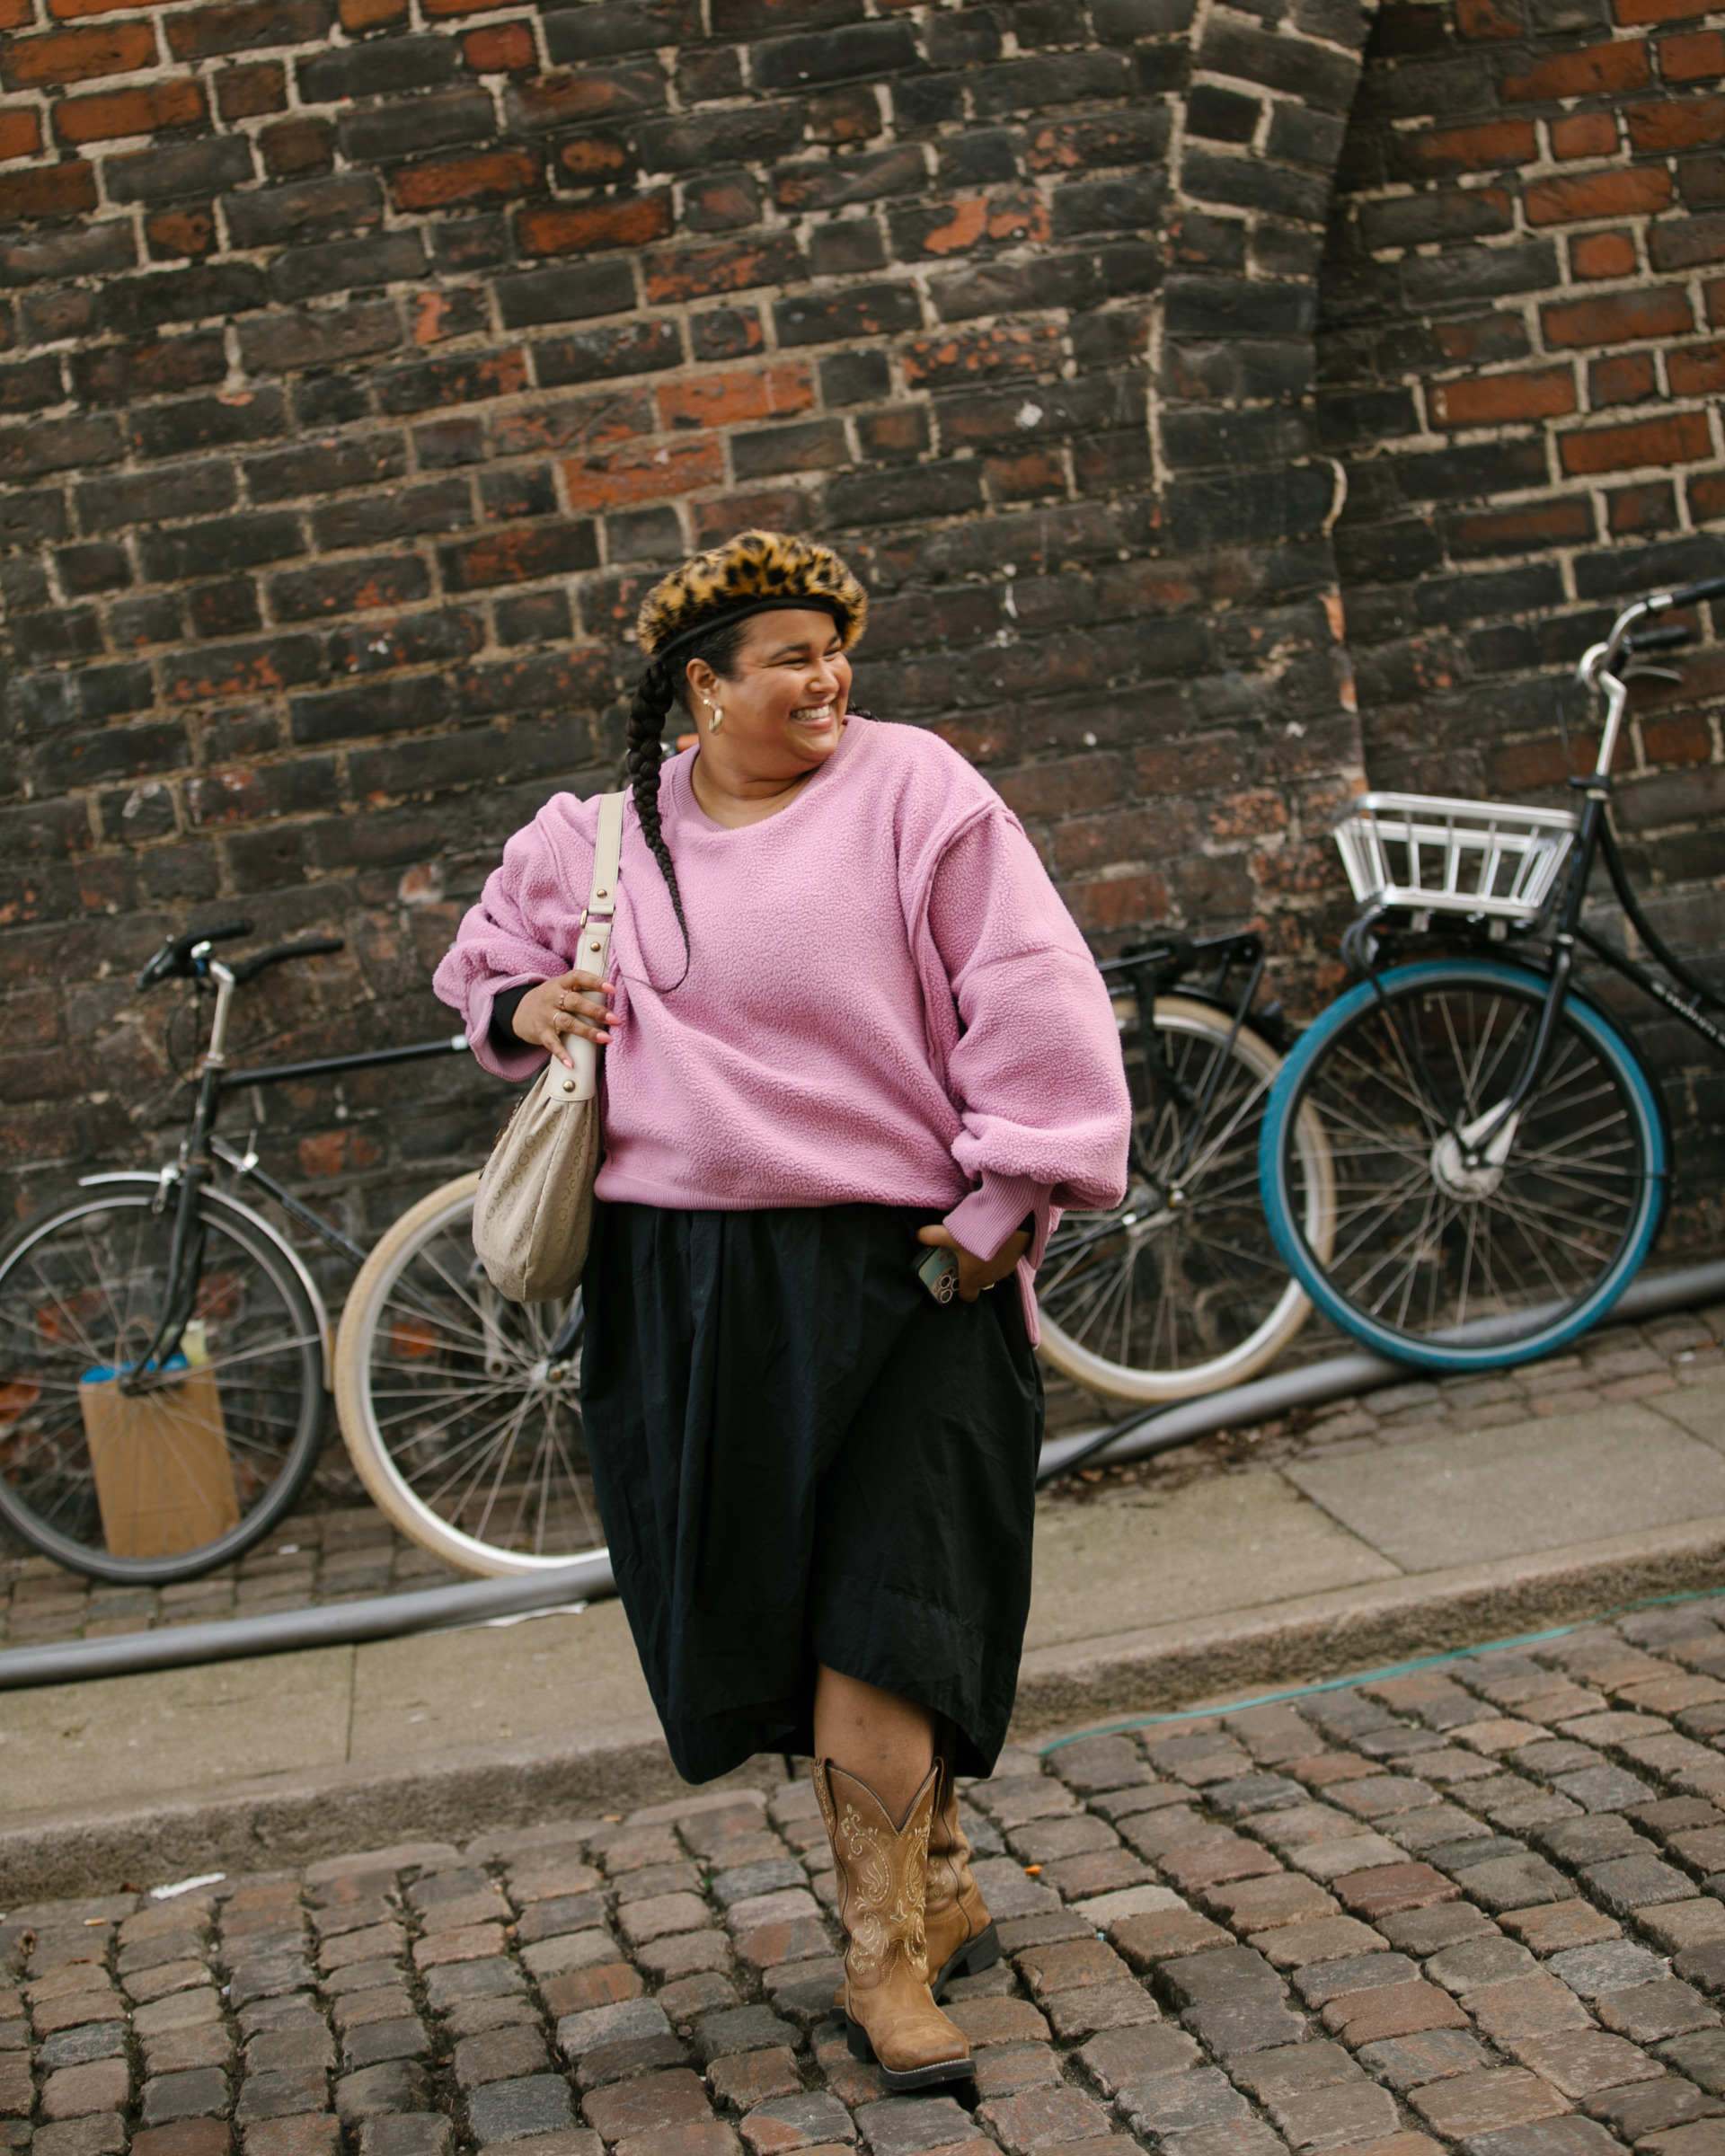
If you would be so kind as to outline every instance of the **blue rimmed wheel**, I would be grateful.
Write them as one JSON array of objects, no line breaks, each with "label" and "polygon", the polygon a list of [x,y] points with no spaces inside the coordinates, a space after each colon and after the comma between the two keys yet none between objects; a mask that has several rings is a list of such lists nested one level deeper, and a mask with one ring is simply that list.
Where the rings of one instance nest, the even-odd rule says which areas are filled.
[{"label": "blue rimmed wheel", "polygon": [[[1261,1188],[1280,1256],[1318,1308],[1362,1343],[1409,1365],[1452,1373],[1518,1364],[1555,1351],[1602,1318],[1640,1268],[1659,1226],[1666,1189],[1668,1152],[1660,1106],[1633,1050],[1599,1011],[1574,995],[1567,1003],[1539,1081],[1505,1141],[1499,1133],[1483,1162],[1469,1167],[1455,1133],[1485,1117],[1509,1092],[1539,1020],[1547,985],[1542,976],[1504,962],[1457,959],[1407,965],[1358,985],[1322,1015],[1287,1059],[1265,1115],[1260,1151]],[[1327,1257],[1321,1256],[1303,1221],[1296,1135],[1305,1114],[1316,1114],[1328,1137],[1335,1193]]]}]

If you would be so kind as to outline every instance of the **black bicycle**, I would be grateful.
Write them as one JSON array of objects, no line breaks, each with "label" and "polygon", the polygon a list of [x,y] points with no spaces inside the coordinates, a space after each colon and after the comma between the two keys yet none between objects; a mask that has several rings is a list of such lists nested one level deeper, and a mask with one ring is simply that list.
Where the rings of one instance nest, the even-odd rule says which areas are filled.
[{"label": "black bicycle", "polygon": [[[1688,642],[1694,625],[1659,619],[1725,595],[1723,576],[1650,596],[1627,608],[1579,663],[1578,678],[1606,705],[1595,770],[1573,779],[1579,808],[1548,810],[1401,794],[1364,795],[1336,834],[1361,911],[1343,947],[1364,978],[1313,1023],[1286,1062],[1264,1118],[1260,1171],[1265,1209],[1280,1253],[1319,1309],[1360,1341],[1401,1363],[1449,1373],[1522,1363],[1558,1349],[1605,1316],[1641,1267],[1658,1231],[1668,1193],[1670,1145],[1659,1090],[1637,1049],[1575,975],[1579,951],[1589,952],[1715,1047],[1725,1048],[1725,1000],[1662,941],[1632,889],[1610,821],[1611,771],[1634,674],[1682,677],[1642,657]],[[1313,1235],[1296,1133],[1312,1112],[1327,1133],[1334,1179],[1332,1211]],[[1599,862],[1641,943],[1663,973],[1651,973],[1583,918],[1590,880]],[[1476,944],[1473,954],[1384,965],[1440,917]]]},{"label": "black bicycle", "polygon": [[[214,947],[253,932],[250,921],[234,920],[169,940],[138,975],[139,989],[181,979],[215,1002],[210,1034],[177,1156],[156,1171],[114,1171],[81,1178],[79,1199],[20,1233],[0,1255],[0,1515],[26,1542],[63,1564],[98,1579],[159,1584],[203,1574],[256,1543],[292,1508],[317,1463],[333,1371],[330,1321],[314,1276],[287,1237],[221,1181],[252,1186],[349,1264],[363,1268],[370,1254],[312,1210],[216,1129],[225,1102],[241,1090],[469,1052],[461,1034],[399,1047],[245,1069],[227,1068],[226,1049],[234,996],[272,967],[342,950],[332,937],[278,944],[223,964]],[[450,1294],[400,1280],[382,1324],[397,1367],[416,1372],[446,1346],[477,1376],[461,1414],[443,1416],[438,1480],[445,1513],[466,1523],[470,1569],[510,1570],[600,1544],[575,1401],[579,1306],[517,1310],[488,1290],[469,1246]],[[412,1533],[420,1515],[405,1478],[355,1454],[368,1488],[389,1481],[392,1515]],[[502,1401],[508,1442],[474,1450],[473,1428],[496,1424]],[[560,1462],[553,1496],[542,1464]]]}]

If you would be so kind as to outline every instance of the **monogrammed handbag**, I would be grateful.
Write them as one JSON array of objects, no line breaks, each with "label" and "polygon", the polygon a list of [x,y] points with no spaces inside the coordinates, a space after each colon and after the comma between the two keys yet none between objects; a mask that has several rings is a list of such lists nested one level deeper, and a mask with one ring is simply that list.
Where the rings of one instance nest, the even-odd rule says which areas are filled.
[{"label": "monogrammed handbag", "polygon": [[[601,1154],[597,1047],[583,1036],[564,1036],[573,1071],[554,1056],[540,1080],[518,1105],[481,1173],[473,1215],[473,1246],[492,1285],[509,1300],[523,1303],[569,1297],[579,1283],[590,1236],[594,1183]],[[600,807],[592,888],[579,941],[574,969],[603,976],[606,969],[619,881],[624,793],[606,794]]]}]

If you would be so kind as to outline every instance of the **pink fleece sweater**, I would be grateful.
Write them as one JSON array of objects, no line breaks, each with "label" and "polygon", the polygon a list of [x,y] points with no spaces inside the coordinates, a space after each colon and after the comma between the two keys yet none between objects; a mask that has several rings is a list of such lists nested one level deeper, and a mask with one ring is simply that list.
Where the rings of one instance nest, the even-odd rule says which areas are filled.
[{"label": "pink fleece sweater", "polygon": [[[1130,1108],[1110,1002],[1092,958],[1017,819],[967,762],[932,732],[852,715],[839,747],[784,810],[743,829],[720,827],[694,799],[690,750],[668,762],[660,779],[661,825],[676,864],[692,941],[688,966],[666,886],[629,807],[610,966],[620,1023],[604,1057],[602,1198],[685,1209],[742,1209],[867,1202],[938,1209],[961,1245],[986,1258],[1033,1212],[1038,1229],[1021,1274],[1034,1336],[1031,1279],[1057,1209],[1115,1205],[1125,1191]],[[548,1060],[542,1049],[500,1056],[488,1040],[492,998],[504,988],[552,976],[573,966],[596,845],[597,800],[562,793],[515,835],[435,974],[436,994],[463,1015],[475,1056],[501,1077],[521,1081]]]}]

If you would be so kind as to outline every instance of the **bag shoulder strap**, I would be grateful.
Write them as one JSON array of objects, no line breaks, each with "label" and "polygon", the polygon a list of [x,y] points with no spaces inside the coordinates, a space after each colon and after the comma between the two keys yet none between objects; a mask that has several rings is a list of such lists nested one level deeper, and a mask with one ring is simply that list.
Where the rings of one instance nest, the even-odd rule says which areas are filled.
[{"label": "bag shoulder strap", "polygon": [[627,795],[619,791],[605,794],[600,804],[592,884],[582,927],[577,964],[581,970],[603,974],[606,969],[620,879],[624,811]]}]

